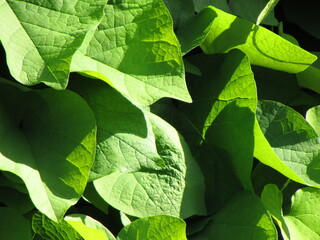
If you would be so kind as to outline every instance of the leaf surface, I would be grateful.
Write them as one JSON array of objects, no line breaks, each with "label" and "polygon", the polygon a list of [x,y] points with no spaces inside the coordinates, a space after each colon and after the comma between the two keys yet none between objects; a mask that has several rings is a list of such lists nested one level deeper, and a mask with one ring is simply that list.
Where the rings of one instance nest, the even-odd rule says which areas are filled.
[{"label": "leaf surface", "polygon": [[92,169],[91,178],[98,193],[111,205],[129,215],[141,217],[162,214],[167,214],[184,218],[196,214],[204,214],[203,197],[204,188],[202,174],[184,140],[172,126],[153,114],[143,111],[129,101],[115,90],[101,81],[93,80],[89,82],[80,78],[70,84],[71,88],[87,100],[95,115],[98,127],[96,160]]},{"label": "leaf surface", "polygon": [[217,16],[212,24],[211,29],[206,39],[201,46],[204,52],[208,54],[222,53],[230,51],[232,49],[237,48],[245,52],[252,64],[292,73],[301,72],[310,66],[317,58],[316,56],[293,44],[281,37],[263,27],[254,24],[211,6],[211,8],[216,12]]},{"label": "leaf surface", "polygon": [[158,216],[147,217],[139,219],[124,227],[120,232],[116,240],[129,240],[133,239],[138,240],[143,240],[147,239],[158,240],[168,239],[173,240],[179,239],[180,240],[187,240],[186,235],[186,226],[185,222],[181,219],[174,217],[163,215],[156,215]]},{"label": "leaf surface", "polygon": [[[201,77],[193,76],[189,85],[193,99],[193,104],[183,104],[179,109],[183,118],[185,127],[181,129],[182,123],[175,124],[189,141],[190,146],[199,162],[206,177],[207,191],[207,203],[216,207],[220,204],[218,199],[224,199],[228,198],[231,190],[236,191],[240,186],[250,191],[252,188],[250,177],[251,173],[253,154],[253,145],[254,141],[253,136],[254,116],[257,100],[255,84],[248,59],[243,53],[238,50],[234,50],[227,54],[211,56],[201,55],[188,58],[189,61],[198,66],[202,73]],[[221,189],[221,183],[225,186]]]},{"label": "leaf surface", "polygon": [[55,220],[61,219],[68,208],[77,202],[84,190],[93,161],[95,146],[96,125],[93,113],[84,100],[74,93],[67,91],[57,91],[50,89],[24,92],[9,85],[1,84],[0,93],[0,116],[1,120],[0,131],[0,169],[13,173],[20,177],[26,185],[31,199],[37,208],[51,218]]},{"label": "leaf surface", "polygon": [[268,214],[260,200],[257,196],[249,192],[239,192],[231,198],[219,212],[213,216],[211,221],[206,226],[203,231],[197,234],[192,240],[210,240],[214,239],[219,240],[231,240],[235,239],[258,240],[277,240],[277,232],[275,227],[272,222],[271,218]]},{"label": "leaf surface", "polygon": [[0,39],[6,51],[7,57],[7,63],[9,67],[11,75],[18,81],[24,84],[33,85],[42,82],[49,86],[58,89],[64,89],[67,84],[69,75],[72,56],[81,45],[88,30],[97,25],[101,19],[106,1],[104,0],[93,1],[89,0],[78,0],[64,1],[60,0],[52,1],[37,1],[33,0],[17,1],[12,1],[0,0]]},{"label": "leaf surface", "polygon": [[288,107],[280,103],[269,101],[260,101],[258,105],[257,114],[257,120],[255,130],[255,157],[265,164],[275,169],[287,177],[300,183],[312,186],[319,186],[319,178],[320,174],[319,165],[320,158],[319,151],[320,147],[319,138],[314,130],[299,113]]},{"label": "leaf surface", "polygon": [[185,82],[184,69],[179,43],[173,31],[172,23],[172,19],[168,10],[162,0],[146,0],[122,1],[110,0],[105,10],[105,16],[98,27],[87,36],[82,46],[73,59],[71,70],[77,72],[81,72],[93,77],[102,79],[131,100],[141,105],[147,105],[152,103],[163,97],[169,97],[189,102],[191,101]]}]

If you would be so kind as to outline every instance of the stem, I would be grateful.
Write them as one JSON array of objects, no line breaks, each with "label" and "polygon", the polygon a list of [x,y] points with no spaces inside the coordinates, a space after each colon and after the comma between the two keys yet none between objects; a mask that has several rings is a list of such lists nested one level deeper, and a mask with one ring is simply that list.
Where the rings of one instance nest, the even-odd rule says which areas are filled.
[{"label": "stem", "polygon": [[260,24],[265,18],[274,8],[279,1],[280,0],[269,0],[269,1],[264,8],[260,13],[257,19],[256,24],[256,25],[260,25]]}]

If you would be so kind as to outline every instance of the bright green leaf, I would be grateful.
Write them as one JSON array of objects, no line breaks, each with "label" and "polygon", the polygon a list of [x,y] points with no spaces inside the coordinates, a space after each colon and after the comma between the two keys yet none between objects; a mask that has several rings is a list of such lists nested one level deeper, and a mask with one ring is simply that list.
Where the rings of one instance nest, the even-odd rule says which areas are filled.
[{"label": "bright green leaf", "polygon": [[309,124],[313,127],[316,132],[317,132],[318,136],[320,136],[320,106],[315,106],[307,111],[306,115],[306,119]]},{"label": "bright green leaf", "polygon": [[276,185],[272,184],[267,184],[269,185],[266,185],[261,195],[261,200],[266,209],[275,220],[277,224],[280,228],[285,239],[290,239],[290,235],[284,219],[282,209],[282,205],[283,197],[281,192]]},{"label": "bright green leaf", "polygon": [[94,184],[97,191],[109,204],[127,214],[140,217],[161,214],[168,214],[185,218],[194,214],[204,214],[203,197],[204,188],[203,183],[203,177],[188,148],[181,136],[177,133],[175,129],[161,119],[149,113],[145,113],[112,88],[101,81],[93,80],[89,82],[85,79],[78,78],[75,82],[71,81],[70,87],[86,99],[92,109],[97,120],[97,147],[96,158],[90,178],[95,179]]},{"label": "bright green leaf", "polygon": [[184,70],[180,47],[179,43],[173,31],[173,26],[172,19],[168,10],[162,0],[136,0],[127,2],[123,1],[110,0],[105,10],[105,16],[98,27],[87,36],[81,48],[74,57],[71,67],[72,71],[84,73],[90,76],[101,79],[109,84],[131,100],[142,105],[147,105],[152,103],[163,97],[169,97],[189,102],[191,101],[185,82],[184,75]]},{"label": "bright green leaf", "polygon": [[92,112],[84,100],[74,93],[67,91],[57,91],[50,89],[24,92],[10,85],[0,84],[0,117],[1,121],[0,130],[0,169],[13,173],[20,177],[26,185],[32,201],[38,209],[54,220],[61,219],[68,208],[77,202],[84,190],[93,161],[96,131],[95,120]]},{"label": "bright green leaf", "polygon": [[292,198],[292,205],[289,213],[284,216],[283,215],[281,207],[282,207],[282,194],[279,190],[275,185],[267,185],[262,195],[262,200],[266,208],[270,213],[276,221],[281,230],[283,238],[286,240],[316,240],[320,239],[320,235],[319,226],[320,222],[319,218],[319,214],[320,194],[319,189],[311,188],[303,188],[297,191]]},{"label": "bright green leaf", "polygon": [[285,221],[290,233],[290,240],[320,240],[320,231],[319,227],[320,223],[319,215],[320,193],[319,189],[309,188],[304,188],[297,191],[294,195],[292,199],[292,204],[290,213],[284,217]]},{"label": "bright green leaf", "polygon": [[307,68],[316,60],[316,56],[293,44],[265,28],[251,23],[247,21],[222,11],[216,8],[210,7],[216,12],[217,16],[212,24],[211,29],[206,39],[201,46],[205,53],[209,54],[229,52],[232,49],[237,48],[246,53],[249,59],[252,64],[292,73],[301,72]]},{"label": "bright green leaf", "polygon": [[64,220],[76,230],[84,240],[115,240],[115,238],[109,230],[104,227],[101,223],[88,216],[83,215],[79,214],[72,214],[74,215],[70,215],[66,216]]},{"label": "bright green leaf", "polygon": [[166,239],[171,240],[187,240],[186,235],[186,226],[185,222],[181,219],[175,217],[163,215],[156,215],[158,216],[147,217],[139,219],[135,221],[123,228],[117,236],[117,240],[144,240],[148,239],[157,240],[162,240]]},{"label": "bright green leaf", "polygon": [[230,199],[217,214],[214,215],[211,220],[202,231],[195,236],[192,240],[226,240],[243,239],[250,240],[277,240],[277,232],[275,227],[272,222],[271,218],[266,211],[263,205],[258,197],[252,193],[248,192],[239,192],[239,193],[230,198]]},{"label": "bright green leaf", "polygon": [[93,1],[89,0],[76,0],[66,1],[60,0],[50,1],[46,1],[24,0],[26,1],[0,0],[0,39],[6,51],[7,57],[7,61],[11,74],[15,79],[24,84],[33,85],[42,82],[49,86],[58,89],[62,89],[66,87],[68,80],[70,65],[72,57],[75,52],[81,45],[88,30],[97,25],[101,19],[106,1],[104,0]]},{"label": "bright green leaf", "polygon": [[257,114],[257,120],[255,128],[255,157],[265,164],[275,169],[287,177],[300,183],[312,186],[319,186],[320,169],[319,168],[320,161],[319,156],[320,145],[318,136],[313,129],[299,113],[284,105],[273,101],[260,101],[258,105]]},{"label": "bright green leaf", "polygon": [[20,215],[14,210],[9,208],[1,207],[0,208],[0,214],[1,218],[0,223],[0,239],[7,240],[30,240],[31,238],[31,230],[28,221]]}]

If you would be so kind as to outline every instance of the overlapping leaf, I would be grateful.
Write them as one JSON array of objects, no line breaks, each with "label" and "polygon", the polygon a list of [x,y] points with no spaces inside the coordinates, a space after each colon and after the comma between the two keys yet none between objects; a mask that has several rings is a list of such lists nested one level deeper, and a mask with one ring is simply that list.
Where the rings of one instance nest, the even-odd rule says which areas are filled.
[{"label": "overlapping leaf", "polygon": [[56,89],[62,89],[66,87],[68,80],[71,60],[73,55],[82,43],[87,31],[98,24],[103,14],[103,10],[106,2],[105,0],[77,0],[65,1],[61,0],[49,1],[42,1],[28,0],[22,1],[0,0],[0,39],[6,51],[7,57],[7,62],[12,76],[21,83],[29,85],[33,85],[42,82]]},{"label": "overlapping leaf", "polygon": [[319,215],[320,193],[318,189],[310,188],[303,188],[297,191],[292,198],[292,205],[289,213],[284,215],[282,211],[282,194],[279,190],[275,185],[267,185],[264,190],[262,194],[262,200],[266,208],[270,213],[276,221],[281,230],[283,238],[286,240],[316,240],[320,239],[319,234],[320,236],[319,226],[320,222]]},{"label": "overlapping leaf", "polygon": [[95,137],[96,133],[95,120],[91,110],[85,102],[77,95],[69,91],[56,91],[50,89],[24,92],[10,85],[0,84],[0,116],[1,120],[0,131],[0,170],[14,173],[24,181],[35,206],[49,217],[55,220],[61,219],[68,208],[80,198],[84,190],[93,161],[95,146]]},{"label": "overlapping leaf", "polygon": [[303,71],[307,68],[316,60],[316,56],[291,43],[278,35],[270,31],[263,27],[258,26],[236,16],[229,14],[211,6],[210,9],[215,12],[217,16],[212,24],[211,29],[206,39],[201,46],[204,52],[210,54],[227,52],[234,48],[238,48],[247,54],[252,64],[258,65],[278,70],[294,73]]},{"label": "overlapping leaf", "polygon": [[[181,130],[186,136],[206,176],[207,192],[208,196],[207,203],[215,207],[218,206],[219,199],[226,199],[232,194],[228,191],[233,191],[241,186],[249,190],[252,189],[250,177],[252,165],[253,153],[253,134],[254,116],[257,98],[255,85],[248,59],[242,52],[235,50],[226,55],[221,55],[209,56],[201,55],[188,58],[189,61],[198,66],[202,73],[201,77],[194,76],[189,85],[194,102],[190,105],[186,104],[179,108],[188,120],[187,126]],[[219,190],[221,183],[223,183],[224,194],[221,194],[222,189]],[[177,123],[177,128],[181,129],[181,124]]]},{"label": "overlapping leaf", "polygon": [[94,184],[99,194],[111,205],[127,214],[140,217],[161,214],[167,214],[184,218],[196,214],[204,214],[203,200],[204,190],[202,173],[193,158],[183,138],[177,133],[175,129],[163,120],[153,114],[145,112],[138,108],[112,88],[100,81],[94,80],[90,83],[79,78],[70,87],[85,98],[93,110],[97,120],[98,131],[97,138],[97,149],[95,165],[92,170],[92,179],[96,179]]},{"label": "overlapping leaf", "polygon": [[204,230],[192,238],[194,240],[210,240],[214,239],[219,240],[231,240],[235,239],[258,240],[277,240],[277,232],[275,227],[272,222],[271,218],[268,214],[260,200],[257,196],[249,192],[239,192],[228,201],[218,213],[214,215],[212,219],[206,226]]},{"label": "overlapping leaf", "polygon": [[122,229],[118,235],[117,240],[130,240],[134,239],[137,240],[141,240],[150,239],[155,240],[172,239],[187,240],[186,235],[186,226],[185,222],[181,219],[169,216],[163,215],[158,215],[156,216],[148,217],[139,219],[133,222]]},{"label": "overlapping leaf", "polygon": [[94,77],[102,79],[133,101],[142,105],[147,105],[152,103],[163,97],[170,97],[189,102],[191,100],[186,87],[184,76],[184,70],[179,43],[173,31],[173,26],[172,19],[167,9],[162,0],[145,0],[123,1],[110,0],[105,11],[105,15],[100,24],[95,30],[88,34],[82,47],[74,57],[72,65],[72,71],[81,72]]},{"label": "overlapping leaf", "polygon": [[319,167],[320,163],[320,157],[319,153],[320,147],[319,138],[314,130],[299,113],[284,105],[273,101],[260,101],[257,110],[257,121],[255,129],[255,157],[259,159],[261,162],[275,169],[287,177],[300,183],[319,187],[319,183],[320,171]]}]

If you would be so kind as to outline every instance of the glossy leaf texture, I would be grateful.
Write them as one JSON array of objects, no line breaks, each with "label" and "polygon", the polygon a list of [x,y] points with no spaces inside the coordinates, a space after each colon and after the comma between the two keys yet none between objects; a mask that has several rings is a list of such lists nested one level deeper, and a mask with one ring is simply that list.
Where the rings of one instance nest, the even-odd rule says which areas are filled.
[{"label": "glossy leaf texture", "polygon": [[265,209],[264,206],[258,197],[252,193],[248,192],[240,192],[235,195],[213,216],[211,221],[205,226],[204,230],[192,237],[192,240],[212,240],[210,239],[223,240],[244,239],[251,240],[274,240],[277,236],[277,232],[275,227],[272,222],[271,218]]},{"label": "glossy leaf texture", "polygon": [[264,190],[262,194],[262,199],[266,208],[270,213],[276,221],[281,230],[283,238],[286,240],[309,240],[313,239],[315,240],[320,239],[319,234],[319,229],[318,227],[320,223],[319,218],[319,211],[318,207],[320,199],[320,193],[318,189],[312,188],[304,188],[300,189],[293,195],[291,208],[289,213],[283,215],[282,208],[282,199],[283,197],[281,191],[274,185],[267,185]]},{"label": "glossy leaf texture", "polygon": [[73,58],[71,69],[75,72],[81,72],[93,77],[102,79],[120,92],[134,102],[143,105],[148,105],[164,97],[169,97],[189,102],[191,101],[188,91],[186,87],[184,69],[179,43],[173,31],[173,23],[169,12],[162,0],[143,0],[125,1],[109,0],[105,11],[105,15],[100,24],[93,30],[89,32],[82,46]]},{"label": "glossy leaf texture", "polygon": [[[253,150],[254,146],[253,129],[257,99],[255,83],[248,59],[243,53],[238,50],[234,50],[227,54],[211,56],[202,55],[194,56],[187,59],[199,68],[203,76],[192,76],[189,83],[193,100],[193,104],[184,104],[179,107],[181,117],[176,122],[176,126],[187,138],[195,156],[201,166],[206,178],[206,186],[207,197],[206,201],[212,210],[220,205],[236,190],[243,188],[251,191],[252,187],[250,178],[253,158]],[[221,195],[220,185],[222,182],[227,190]]]},{"label": "glossy leaf texture", "polygon": [[70,91],[58,91],[49,89],[30,91],[23,91],[9,84],[0,83],[0,107],[0,116],[1,120],[0,131],[1,140],[0,149],[0,169],[14,174],[20,177],[26,185],[31,199],[35,206],[49,217],[55,220],[61,219],[69,207],[77,202],[84,190],[94,158],[95,148],[96,126],[95,119],[91,110],[83,99]]},{"label": "glossy leaf texture", "polygon": [[58,89],[63,89],[67,86],[72,57],[83,41],[87,31],[98,25],[103,14],[103,10],[106,2],[105,0],[92,1],[88,0],[72,0],[67,2],[62,0],[50,1],[36,1],[32,0],[18,1],[12,1],[0,0],[0,39],[6,51],[7,57],[7,63],[9,67],[11,75],[18,81],[24,84],[33,85],[42,82],[51,87]]},{"label": "glossy leaf texture", "polygon": [[299,113],[288,107],[280,103],[271,101],[260,101],[257,110],[257,119],[255,131],[255,157],[265,164],[275,169],[287,177],[293,180],[306,185],[319,187],[319,178],[320,174],[319,165],[319,148],[320,150],[319,137],[315,131]]},{"label": "glossy leaf texture", "polygon": [[141,217],[162,214],[166,214],[185,218],[195,214],[203,214],[205,211],[203,203],[204,191],[203,176],[188,147],[181,135],[171,126],[160,118],[146,111],[141,110],[112,88],[101,81],[94,80],[90,83],[85,80],[79,78],[70,85],[72,89],[80,94],[89,103],[96,117],[98,126],[96,159],[92,170],[91,177],[98,192],[110,205],[130,215]]},{"label": "glossy leaf texture", "polygon": [[254,24],[211,6],[210,8],[215,12],[217,16],[211,25],[211,29],[205,41],[200,45],[204,52],[208,54],[223,53],[235,48],[245,52],[252,64],[292,73],[301,72],[310,66],[310,65],[318,58],[314,55],[265,28]]}]

